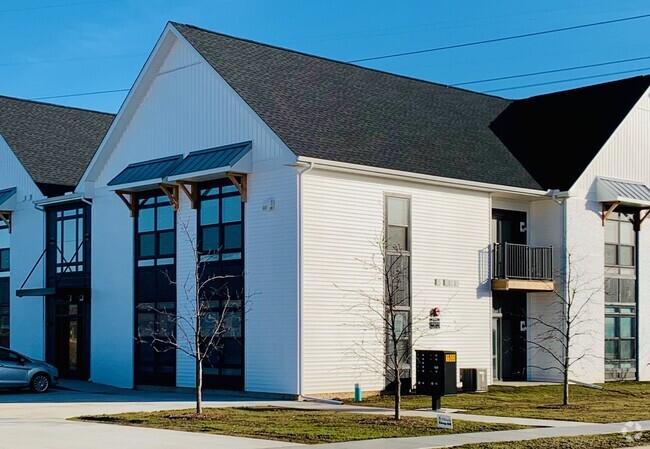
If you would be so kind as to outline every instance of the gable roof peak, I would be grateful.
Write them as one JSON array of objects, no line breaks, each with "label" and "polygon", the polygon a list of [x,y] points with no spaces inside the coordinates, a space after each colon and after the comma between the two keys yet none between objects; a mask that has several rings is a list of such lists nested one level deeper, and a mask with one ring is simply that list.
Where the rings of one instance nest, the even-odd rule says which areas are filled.
[{"label": "gable roof peak", "polygon": [[0,96],[0,134],[32,179],[44,194],[57,194],[75,187],[95,152],[114,117],[113,114],[5,96]]}]

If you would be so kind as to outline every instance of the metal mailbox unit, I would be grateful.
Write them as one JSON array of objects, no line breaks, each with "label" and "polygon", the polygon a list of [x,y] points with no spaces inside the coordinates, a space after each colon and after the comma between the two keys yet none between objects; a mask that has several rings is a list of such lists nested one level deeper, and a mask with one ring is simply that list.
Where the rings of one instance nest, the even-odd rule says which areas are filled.
[{"label": "metal mailbox unit", "polygon": [[457,371],[457,353],[452,351],[416,350],[416,392],[420,394],[432,396],[432,410],[439,410],[441,407],[441,397],[448,395],[457,395],[457,389],[456,375]]}]

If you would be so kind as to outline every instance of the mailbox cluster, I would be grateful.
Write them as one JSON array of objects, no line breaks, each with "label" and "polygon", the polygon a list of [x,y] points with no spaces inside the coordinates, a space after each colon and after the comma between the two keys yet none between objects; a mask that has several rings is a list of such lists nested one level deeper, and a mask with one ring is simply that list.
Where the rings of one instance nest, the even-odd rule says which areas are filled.
[{"label": "mailbox cluster", "polygon": [[436,410],[440,409],[440,401],[442,396],[457,394],[457,385],[456,381],[457,365],[457,356],[456,352],[448,351],[416,350],[416,392],[420,394],[432,396],[432,408]]}]

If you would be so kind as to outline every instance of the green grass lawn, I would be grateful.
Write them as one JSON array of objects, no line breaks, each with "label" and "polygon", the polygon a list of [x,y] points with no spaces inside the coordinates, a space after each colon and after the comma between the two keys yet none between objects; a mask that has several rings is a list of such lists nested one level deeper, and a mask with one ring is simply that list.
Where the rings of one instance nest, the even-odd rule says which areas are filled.
[{"label": "green grass lawn", "polygon": [[[650,420],[650,383],[635,382],[609,383],[604,385],[604,390],[596,390],[578,386],[571,386],[570,394],[571,406],[562,407],[562,386],[529,386],[523,387],[493,386],[485,393],[460,394],[456,396],[444,397],[441,405],[446,408],[462,409],[471,414],[550,419],[603,423],[636,420]],[[428,396],[403,396],[403,409],[431,408],[431,398]],[[393,396],[373,396],[365,399],[360,405],[393,408]]]},{"label": "green grass lawn", "polygon": [[624,447],[644,446],[650,444],[650,432],[642,432],[638,437],[631,441],[627,440],[623,434],[614,434],[557,438],[547,438],[517,442],[491,443],[474,444],[459,446],[456,449],[616,449]]},{"label": "green grass lawn", "polygon": [[192,410],[182,410],[151,412],[128,413],[113,415],[85,416],[74,418],[75,420],[156,428],[266,439],[308,444],[340,442],[366,439],[439,435],[454,433],[481,432],[518,429],[525,428],[520,426],[486,424],[460,421],[454,421],[454,431],[438,429],[436,420],[429,418],[404,418],[398,422],[387,416],[337,412],[311,411],[272,407],[243,407],[241,408],[206,408],[202,416],[197,417]]}]

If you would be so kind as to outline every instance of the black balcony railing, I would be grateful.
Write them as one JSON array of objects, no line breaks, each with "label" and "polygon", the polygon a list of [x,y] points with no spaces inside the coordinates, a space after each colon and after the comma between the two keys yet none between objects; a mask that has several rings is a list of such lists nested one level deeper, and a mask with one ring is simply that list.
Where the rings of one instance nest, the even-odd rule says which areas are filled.
[{"label": "black balcony railing", "polygon": [[538,280],[553,280],[553,260],[552,247],[548,246],[532,246],[520,244],[504,243],[494,245],[493,258],[493,279],[515,279]]}]

